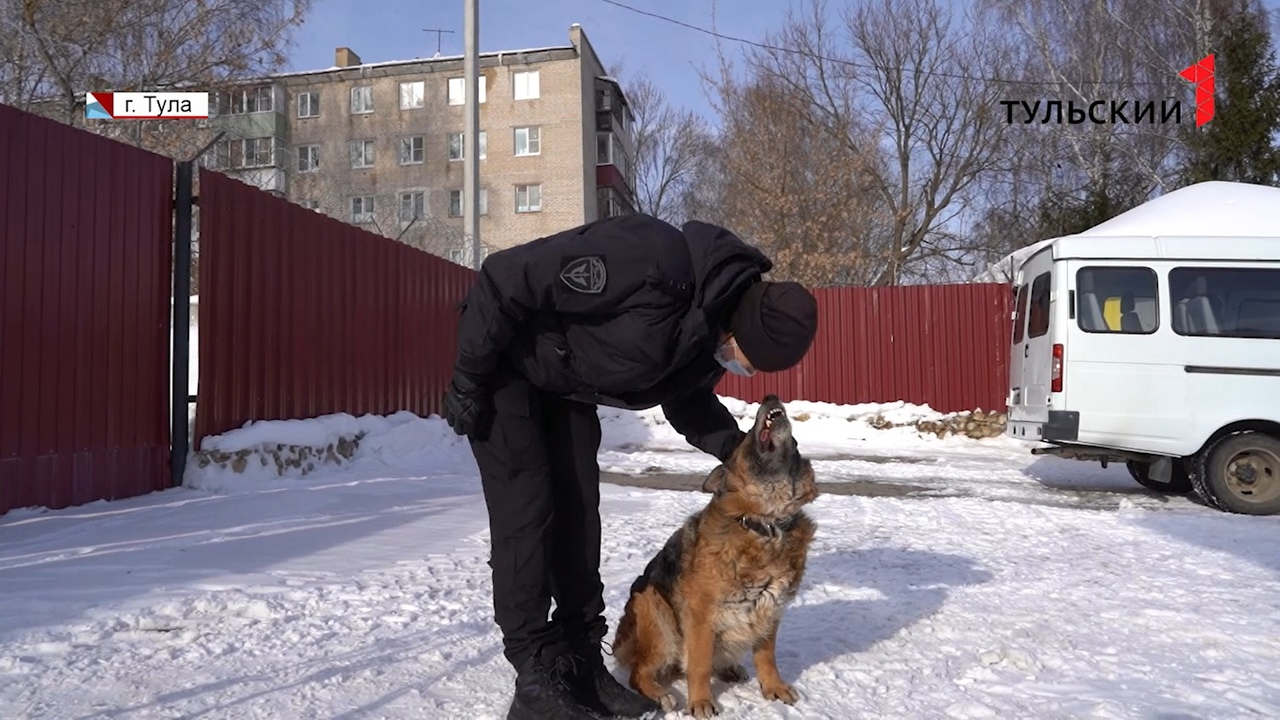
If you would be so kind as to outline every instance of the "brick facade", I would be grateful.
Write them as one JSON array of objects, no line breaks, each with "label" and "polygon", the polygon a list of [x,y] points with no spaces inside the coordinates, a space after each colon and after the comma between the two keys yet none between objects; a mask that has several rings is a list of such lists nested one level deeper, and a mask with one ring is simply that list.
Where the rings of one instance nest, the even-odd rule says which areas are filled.
[{"label": "brick facade", "polygon": [[[272,112],[284,118],[283,158],[275,157],[277,187],[289,200],[314,206],[329,215],[461,261],[462,219],[457,199],[464,183],[461,157],[451,159],[450,136],[462,133],[465,108],[456,99],[463,75],[462,57],[365,64],[348,48],[337,49],[337,67],[323,71],[284,74],[272,79],[276,101]],[[571,46],[482,54],[479,65],[484,88],[479,120],[486,148],[478,169],[486,206],[480,220],[480,236],[488,251],[518,244],[601,217],[598,206],[597,117],[599,89],[612,85],[580,26],[570,28]],[[617,164],[629,168],[632,129],[628,110],[625,122],[612,128],[624,150]],[[262,119],[248,113],[223,117],[232,137],[245,134],[250,122],[263,127]],[[539,188],[540,207],[517,212],[517,198],[528,199],[527,187]],[[262,171],[221,168],[261,186]],[[536,73],[537,97],[517,99],[517,84],[528,94],[530,74]],[[373,198],[373,213],[366,217],[354,216],[353,210],[368,210],[363,199],[353,209],[353,198]],[[516,154],[517,137],[527,147],[536,132],[537,153]],[[360,160],[372,160],[370,167],[353,167],[352,143],[359,143]],[[426,214],[411,225],[407,222],[419,208]],[[450,97],[450,81],[456,83],[454,104]]]}]

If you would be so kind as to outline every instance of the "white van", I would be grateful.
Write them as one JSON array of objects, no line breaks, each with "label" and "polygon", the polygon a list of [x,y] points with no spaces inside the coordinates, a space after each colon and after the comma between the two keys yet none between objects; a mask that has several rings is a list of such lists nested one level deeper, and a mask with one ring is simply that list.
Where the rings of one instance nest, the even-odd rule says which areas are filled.
[{"label": "white van", "polygon": [[1012,279],[1014,301],[1007,436],[1047,444],[1031,452],[1102,462],[1125,462],[1136,480],[1149,488],[1174,493],[1198,492],[1208,504],[1226,511],[1251,514],[1280,513],[1280,188],[1213,182],[1191,186],[1160,197],[1081,234],[1049,240],[1027,257]]}]

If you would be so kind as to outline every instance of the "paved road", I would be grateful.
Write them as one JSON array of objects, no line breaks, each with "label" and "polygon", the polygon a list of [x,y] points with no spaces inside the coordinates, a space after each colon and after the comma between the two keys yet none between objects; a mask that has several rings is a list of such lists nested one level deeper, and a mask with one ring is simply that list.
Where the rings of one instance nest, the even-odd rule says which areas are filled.
[{"label": "paved road", "polygon": [[[851,455],[813,457],[829,469],[823,473],[832,480],[818,482],[820,490],[827,494],[926,500],[949,497],[968,497],[1062,508],[1114,511],[1126,506],[1157,510],[1192,509],[1204,506],[1197,496],[1170,496],[1149,491],[1127,477],[1126,471],[1113,465],[1109,471],[1101,471],[1096,464],[1054,458],[1037,462],[1054,464],[1052,472],[1037,480],[1035,473],[1009,472],[1008,458],[993,457],[991,474],[980,481],[954,473],[984,466],[982,457],[970,457],[957,463],[954,458],[946,459],[946,467],[938,466],[939,458],[883,455]],[[602,473],[602,481],[617,485],[664,490],[699,492],[706,475],[668,471],[656,465],[639,474]]]}]

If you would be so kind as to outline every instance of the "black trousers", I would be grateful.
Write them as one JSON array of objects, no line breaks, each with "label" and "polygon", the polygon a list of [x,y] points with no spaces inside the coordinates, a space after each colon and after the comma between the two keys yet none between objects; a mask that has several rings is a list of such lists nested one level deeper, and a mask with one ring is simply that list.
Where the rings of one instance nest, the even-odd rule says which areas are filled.
[{"label": "black trousers", "polygon": [[[522,378],[506,374],[494,387],[495,420],[486,440],[470,442],[479,470],[491,529],[491,560],[495,620],[502,632],[505,657],[518,669],[544,647],[563,644],[597,646],[607,633],[600,567],[601,532],[598,452],[602,433],[595,406],[569,401],[538,390]],[[549,620],[548,615],[553,598],[557,607]]]}]

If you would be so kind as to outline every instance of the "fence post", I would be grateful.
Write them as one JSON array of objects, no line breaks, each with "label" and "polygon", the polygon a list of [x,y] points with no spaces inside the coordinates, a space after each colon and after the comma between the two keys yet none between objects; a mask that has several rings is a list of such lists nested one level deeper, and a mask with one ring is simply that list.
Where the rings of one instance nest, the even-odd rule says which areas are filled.
[{"label": "fence post", "polygon": [[175,487],[182,485],[188,451],[189,421],[190,325],[190,307],[193,188],[193,161],[178,161],[176,176],[174,238],[172,343],[173,347],[172,370],[171,464],[170,484]]}]

